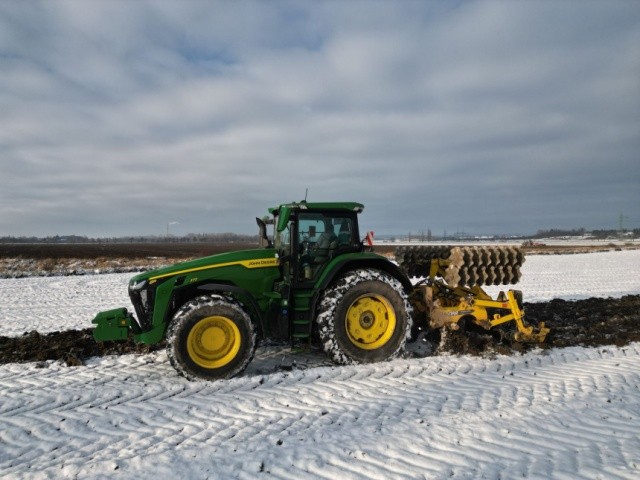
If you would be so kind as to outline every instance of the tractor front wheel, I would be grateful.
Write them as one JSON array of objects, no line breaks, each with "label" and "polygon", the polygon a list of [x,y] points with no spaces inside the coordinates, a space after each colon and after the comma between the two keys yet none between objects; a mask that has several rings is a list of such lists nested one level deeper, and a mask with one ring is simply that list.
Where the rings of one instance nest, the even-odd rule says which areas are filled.
[{"label": "tractor front wheel", "polygon": [[216,295],[198,297],[184,304],[175,314],[169,326],[167,334],[167,351],[170,362],[179,373],[189,379],[201,378],[210,380],[228,378],[235,376],[244,370],[254,355],[256,344],[255,329],[249,316],[240,303],[232,299]]},{"label": "tractor front wheel", "polygon": [[377,362],[397,357],[403,350],[411,329],[411,315],[412,309],[402,285],[397,279],[384,272],[373,269],[359,269],[347,273],[336,281],[324,294],[320,303],[317,319],[317,332],[323,349],[332,360],[341,364]]}]

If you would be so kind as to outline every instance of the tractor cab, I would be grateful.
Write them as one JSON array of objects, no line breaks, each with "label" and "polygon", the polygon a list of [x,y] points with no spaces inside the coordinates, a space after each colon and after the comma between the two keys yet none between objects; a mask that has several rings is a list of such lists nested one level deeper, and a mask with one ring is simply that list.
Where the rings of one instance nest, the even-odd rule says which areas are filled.
[{"label": "tractor cab", "polygon": [[361,252],[363,248],[359,235],[357,214],[363,211],[364,205],[352,202],[332,203],[313,203],[301,202],[283,205],[269,210],[274,216],[274,245],[283,269],[283,275],[293,286],[311,288],[330,261],[343,254]]},{"label": "tractor cab", "polygon": [[[273,288],[273,305],[277,307],[268,314],[271,333],[279,338],[302,339],[309,338],[315,313],[314,307],[323,284],[329,282],[338,269],[346,254],[360,254],[364,249],[360,240],[357,215],[365,208],[362,204],[353,202],[311,203],[304,201],[297,203],[284,204],[268,210],[273,216],[273,220],[257,219],[260,230],[261,244],[275,249],[282,277]],[[273,241],[267,234],[267,226],[271,222],[274,226]]]}]

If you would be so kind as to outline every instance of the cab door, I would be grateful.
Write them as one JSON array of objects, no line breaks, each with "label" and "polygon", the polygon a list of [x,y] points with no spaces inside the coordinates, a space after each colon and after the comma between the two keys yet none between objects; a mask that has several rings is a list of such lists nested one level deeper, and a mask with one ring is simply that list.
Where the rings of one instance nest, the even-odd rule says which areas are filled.
[{"label": "cab door", "polygon": [[352,213],[339,211],[341,212],[300,212],[297,217],[294,230],[296,245],[294,249],[295,262],[291,273],[295,284],[299,287],[313,288],[316,280],[329,262],[342,253],[358,251],[359,247],[357,224]]}]

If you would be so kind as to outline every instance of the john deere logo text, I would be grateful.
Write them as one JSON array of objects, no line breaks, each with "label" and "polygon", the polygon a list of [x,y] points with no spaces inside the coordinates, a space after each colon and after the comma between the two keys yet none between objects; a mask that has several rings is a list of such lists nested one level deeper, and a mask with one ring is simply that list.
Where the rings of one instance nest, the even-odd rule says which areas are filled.
[{"label": "john deere logo text", "polygon": [[279,261],[275,258],[267,258],[265,259],[261,259],[251,260],[244,263],[247,268],[260,268],[277,266]]}]

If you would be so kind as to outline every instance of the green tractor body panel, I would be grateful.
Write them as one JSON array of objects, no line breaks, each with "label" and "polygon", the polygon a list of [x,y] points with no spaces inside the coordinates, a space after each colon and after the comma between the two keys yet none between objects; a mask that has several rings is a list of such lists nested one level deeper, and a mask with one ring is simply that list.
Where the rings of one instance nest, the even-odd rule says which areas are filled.
[{"label": "green tractor body panel", "polygon": [[258,317],[262,316],[267,309],[270,297],[265,294],[273,290],[274,281],[281,276],[274,248],[265,248],[224,253],[145,272],[132,278],[129,285],[129,293],[138,318],[138,322],[132,321],[129,314],[121,309],[100,313],[92,322],[98,325],[94,331],[95,340],[115,340],[125,338],[122,319],[127,318],[127,325],[134,334],[135,340],[147,344],[155,344],[163,339],[168,322],[175,311],[185,301],[196,296],[214,292],[232,292],[249,297]]},{"label": "green tractor body panel", "polygon": [[[233,280],[241,283],[244,288],[257,292],[263,287],[262,280],[265,268],[277,271],[278,262],[274,248],[268,249],[258,249],[229,252],[180,263],[159,269],[145,272],[136,276],[131,279],[131,284],[135,284],[145,280],[152,284],[162,282],[168,278],[177,277],[185,279],[181,284],[189,284],[199,282],[204,279]],[[254,271],[261,272],[255,276]]]}]

